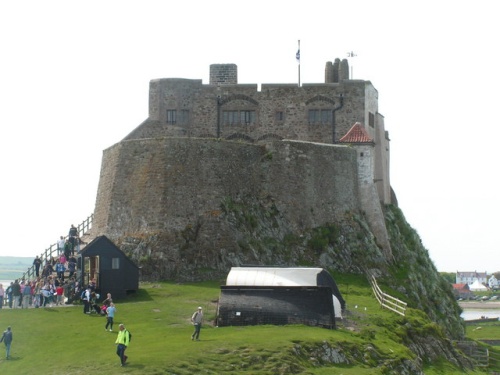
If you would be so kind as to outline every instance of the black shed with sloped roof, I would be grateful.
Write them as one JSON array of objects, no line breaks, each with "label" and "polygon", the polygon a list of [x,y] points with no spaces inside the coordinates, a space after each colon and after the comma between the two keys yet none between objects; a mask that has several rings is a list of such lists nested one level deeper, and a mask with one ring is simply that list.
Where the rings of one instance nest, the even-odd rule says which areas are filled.
[{"label": "black shed with sloped roof", "polygon": [[109,239],[105,235],[94,238],[81,252],[79,261],[81,273],[80,280],[83,286],[87,286],[91,280],[95,280],[96,286],[96,292],[104,296],[108,293],[111,293],[113,298],[122,298],[126,296],[127,292],[138,290],[139,282],[139,267],[135,264]]}]

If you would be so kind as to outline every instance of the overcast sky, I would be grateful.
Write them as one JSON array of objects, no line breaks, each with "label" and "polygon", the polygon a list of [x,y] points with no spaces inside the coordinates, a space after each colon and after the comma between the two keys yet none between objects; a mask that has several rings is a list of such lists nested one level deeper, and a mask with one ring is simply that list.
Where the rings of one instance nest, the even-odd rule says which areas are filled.
[{"label": "overcast sky", "polygon": [[198,1],[93,1],[33,1],[3,2],[0,6],[0,88],[1,236],[0,255],[35,256],[90,215],[94,209],[103,150],[118,142],[148,117],[149,80],[159,78],[193,78],[208,83],[209,65],[215,63],[237,63],[239,83],[297,83],[298,71],[295,56],[299,38],[301,42],[301,83],[323,83],[325,62],[345,58],[351,50],[357,55],[349,60],[354,79],[370,80],[379,92],[379,107],[391,139],[391,181],[401,208],[411,226],[416,229],[439,271],[500,271],[500,257],[498,236],[500,205],[498,189],[498,139],[500,134],[498,114],[500,55],[498,39],[500,32],[496,1],[332,1]]}]

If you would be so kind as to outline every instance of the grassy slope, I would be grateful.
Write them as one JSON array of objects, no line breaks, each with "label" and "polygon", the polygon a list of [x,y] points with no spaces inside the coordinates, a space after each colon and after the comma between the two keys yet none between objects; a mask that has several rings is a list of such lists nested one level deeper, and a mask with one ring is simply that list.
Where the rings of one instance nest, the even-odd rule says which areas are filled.
[{"label": "grassy slope", "polygon": [[[356,333],[342,326],[337,330],[298,326],[216,327],[207,323],[202,331],[200,343],[189,340],[193,329],[188,319],[199,304],[205,308],[205,316],[209,322],[214,320],[220,284],[214,282],[185,285],[170,283],[142,284],[140,292],[126,301],[117,301],[116,330],[118,322],[124,322],[133,334],[133,339],[128,351],[130,365],[121,369],[115,351],[116,332],[111,333],[104,330],[105,318],[94,315],[83,315],[81,306],[22,310],[0,310],[0,329],[11,324],[14,334],[12,352],[13,360],[7,361],[0,357],[0,374],[23,374],[36,373],[43,369],[43,374],[87,374],[91,373],[164,374],[186,375],[191,374],[310,374],[315,375],[332,374],[345,375],[384,374],[383,368],[372,368],[369,360],[357,365],[323,365],[317,361],[312,361],[309,354],[327,342],[333,346],[341,344],[344,349],[359,347],[363,353],[367,346],[372,346],[377,355],[385,358],[386,362],[397,361],[411,355],[406,348],[397,342],[398,329],[409,320],[413,325],[422,315],[417,310],[409,311],[409,317],[403,318],[378,307],[365,281],[352,279],[339,285],[351,312],[347,320],[356,328]],[[442,363],[425,369],[425,374],[460,374],[450,364]]]}]

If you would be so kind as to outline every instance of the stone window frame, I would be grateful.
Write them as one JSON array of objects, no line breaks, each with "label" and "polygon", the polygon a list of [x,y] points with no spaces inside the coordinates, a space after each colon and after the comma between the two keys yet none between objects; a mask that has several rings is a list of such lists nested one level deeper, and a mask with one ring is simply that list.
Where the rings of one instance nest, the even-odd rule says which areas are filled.
[{"label": "stone window frame", "polygon": [[285,121],[285,111],[281,110],[276,110],[275,113],[274,119],[276,123],[284,123]]},{"label": "stone window frame", "polygon": [[333,120],[333,108],[309,108],[307,114],[307,118],[309,125],[331,125]]},{"label": "stone window frame", "polygon": [[331,125],[333,121],[333,109],[336,103],[332,98],[322,95],[317,95],[306,101],[307,111],[306,118],[309,125]]},{"label": "stone window frame", "polygon": [[375,114],[371,112],[369,112],[368,115],[368,123],[370,127],[374,128],[375,126]]},{"label": "stone window frame", "polygon": [[253,109],[226,109],[222,111],[222,124],[232,126],[240,126],[244,125],[246,126],[255,125],[257,122],[257,112]]},{"label": "stone window frame", "polygon": [[166,123],[169,124],[176,124],[177,122],[177,113],[176,109],[167,109],[166,112]]}]

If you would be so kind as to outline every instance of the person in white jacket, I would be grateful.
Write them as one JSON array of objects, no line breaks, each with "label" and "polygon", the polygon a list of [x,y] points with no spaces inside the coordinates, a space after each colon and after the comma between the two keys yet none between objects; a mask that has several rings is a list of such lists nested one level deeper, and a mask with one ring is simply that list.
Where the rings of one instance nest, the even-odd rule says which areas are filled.
[{"label": "person in white jacket", "polygon": [[193,323],[194,327],[194,331],[192,335],[191,336],[191,340],[194,340],[199,341],[199,339],[200,331],[203,320],[203,316],[202,307],[198,307],[198,310],[194,312],[191,318],[191,322]]}]

